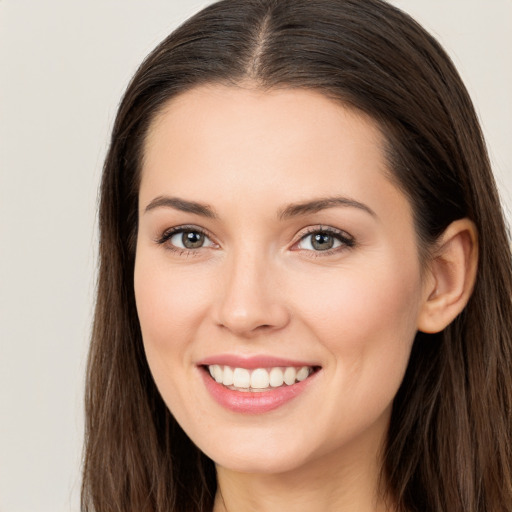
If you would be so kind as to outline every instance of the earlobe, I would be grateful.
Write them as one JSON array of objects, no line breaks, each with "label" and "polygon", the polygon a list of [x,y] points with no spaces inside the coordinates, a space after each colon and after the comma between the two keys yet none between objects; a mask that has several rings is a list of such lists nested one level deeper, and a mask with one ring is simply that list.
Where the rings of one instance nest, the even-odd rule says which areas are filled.
[{"label": "earlobe", "polygon": [[429,274],[425,279],[424,297],[418,320],[418,330],[428,333],[434,333],[439,332],[449,325],[465,307],[471,295],[475,283],[478,260],[478,237],[476,228],[473,222],[465,218],[452,222],[440,238],[438,242],[427,271]]}]

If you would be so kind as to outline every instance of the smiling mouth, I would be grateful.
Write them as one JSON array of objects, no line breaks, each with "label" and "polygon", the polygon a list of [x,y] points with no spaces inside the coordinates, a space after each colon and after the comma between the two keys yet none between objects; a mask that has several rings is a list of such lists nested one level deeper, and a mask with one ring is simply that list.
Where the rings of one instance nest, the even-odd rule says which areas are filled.
[{"label": "smiling mouth", "polygon": [[217,383],[221,384],[227,388],[232,390],[244,392],[261,392],[293,385],[308,378],[320,368],[313,366],[291,367],[293,366],[281,367],[261,368],[249,369],[224,365],[207,365],[203,367]]}]

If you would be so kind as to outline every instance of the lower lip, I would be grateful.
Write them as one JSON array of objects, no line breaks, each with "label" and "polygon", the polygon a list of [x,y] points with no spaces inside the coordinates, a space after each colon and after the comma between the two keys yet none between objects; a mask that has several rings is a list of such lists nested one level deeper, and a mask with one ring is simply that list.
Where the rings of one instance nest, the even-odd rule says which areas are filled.
[{"label": "lower lip", "polygon": [[268,412],[278,408],[289,402],[300,395],[312,382],[318,372],[314,373],[304,380],[296,383],[290,386],[285,385],[265,391],[254,392],[246,391],[247,392],[233,390],[226,387],[212,379],[208,372],[201,368],[201,373],[206,387],[214,400],[222,406],[234,412],[249,414],[259,414]]}]

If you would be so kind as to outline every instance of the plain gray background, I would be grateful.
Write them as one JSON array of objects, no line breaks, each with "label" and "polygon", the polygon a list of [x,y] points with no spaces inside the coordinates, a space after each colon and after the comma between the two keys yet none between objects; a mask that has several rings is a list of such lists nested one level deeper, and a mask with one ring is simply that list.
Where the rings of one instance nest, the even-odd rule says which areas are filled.
[{"label": "plain gray background", "polygon": [[[59,512],[79,510],[80,464],[83,429],[82,401],[84,368],[93,307],[96,252],[96,207],[98,182],[116,107],[127,82],[144,56],[178,24],[209,1],[195,0],[0,0],[0,512]],[[410,13],[439,38],[456,63],[474,99],[486,134],[494,167],[507,210],[512,206],[512,146],[511,142],[512,102],[512,0],[397,0],[393,2]]]}]

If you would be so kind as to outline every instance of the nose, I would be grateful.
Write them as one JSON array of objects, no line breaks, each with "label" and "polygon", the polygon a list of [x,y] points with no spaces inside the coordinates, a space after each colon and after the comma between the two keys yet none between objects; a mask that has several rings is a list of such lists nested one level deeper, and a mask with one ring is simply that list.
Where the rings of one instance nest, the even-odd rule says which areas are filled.
[{"label": "nose", "polygon": [[279,284],[278,271],[268,260],[254,253],[250,254],[244,253],[232,258],[223,270],[222,277],[217,296],[215,317],[217,325],[228,330],[233,334],[239,337],[253,337],[259,334],[277,331],[285,327],[290,322],[290,313],[285,300],[282,288]]}]

